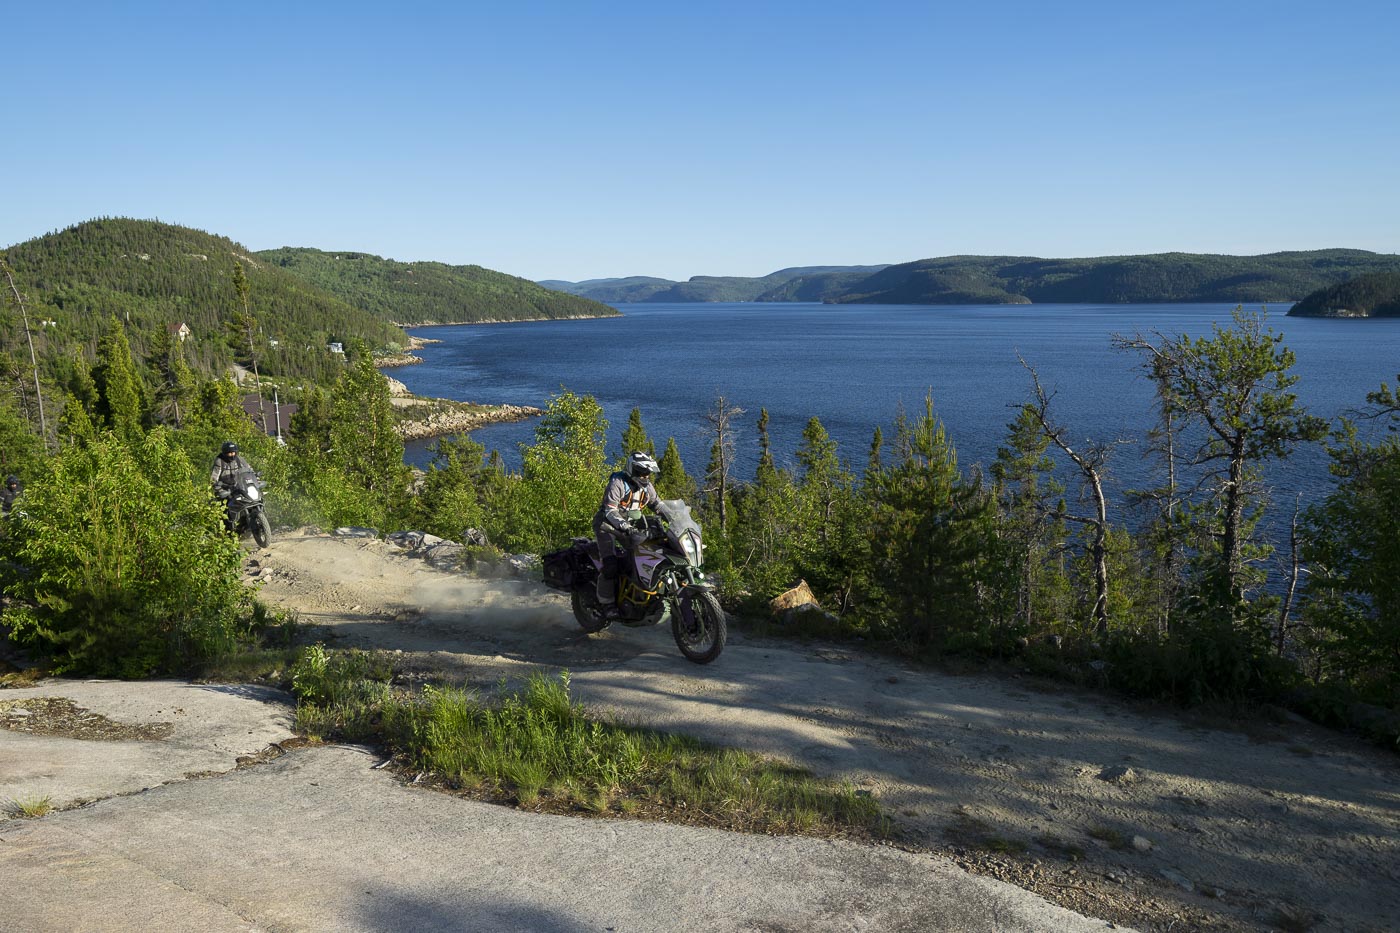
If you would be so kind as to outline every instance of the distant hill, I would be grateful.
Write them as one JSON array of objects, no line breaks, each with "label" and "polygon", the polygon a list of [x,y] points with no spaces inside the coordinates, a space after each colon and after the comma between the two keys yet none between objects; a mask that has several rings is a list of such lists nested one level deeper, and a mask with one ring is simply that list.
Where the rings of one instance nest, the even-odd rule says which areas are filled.
[{"label": "distant hill", "polygon": [[[647,283],[643,285],[609,284],[609,301],[819,301],[837,303],[949,304],[1237,302],[1252,304],[1287,303],[1318,290],[1366,274],[1400,271],[1400,255],[1335,249],[1247,256],[1177,253],[1073,259],[997,256],[951,256],[882,267],[811,267],[783,270],[761,278],[696,277],[686,282],[661,285],[665,280],[643,279],[602,280],[609,283]],[[583,283],[576,284],[582,294],[593,294]]]},{"label": "distant hill", "polygon": [[614,316],[619,312],[599,301],[551,290],[533,282],[474,265],[449,265],[438,262],[401,262],[366,253],[286,247],[258,252],[257,257],[386,321],[407,325],[431,323],[458,323]]},{"label": "distant hill", "polygon": [[1400,317],[1400,273],[1380,273],[1360,277],[1316,291],[1299,302],[1287,313],[1291,316],[1348,317]]},{"label": "distant hill", "polygon": [[[554,280],[539,283],[544,286],[610,303],[661,302],[735,302],[781,300],[823,300],[823,298],[771,298],[795,281],[846,275],[862,278],[885,267],[881,266],[813,266],[783,269],[762,277],[695,276],[685,282],[649,277],[635,277],[588,280],[574,283]],[[824,289],[812,284],[805,293],[816,293]]]},{"label": "distant hill", "polygon": [[[134,352],[142,356],[161,332],[185,322],[193,336],[184,343],[189,364],[205,372],[223,372],[234,357],[227,340],[226,326],[239,303],[231,278],[235,261],[242,262],[250,285],[250,307],[262,330],[261,369],[268,374],[320,380],[332,378],[343,366],[343,359],[328,352],[328,342],[362,338],[373,348],[404,342],[405,334],[391,324],[267,262],[233,240],[195,229],[147,220],[104,217],[8,247],[3,252],[26,299],[42,353],[50,359],[67,358],[76,347],[92,350],[113,314],[125,322]],[[9,341],[16,339],[11,322]]]}]

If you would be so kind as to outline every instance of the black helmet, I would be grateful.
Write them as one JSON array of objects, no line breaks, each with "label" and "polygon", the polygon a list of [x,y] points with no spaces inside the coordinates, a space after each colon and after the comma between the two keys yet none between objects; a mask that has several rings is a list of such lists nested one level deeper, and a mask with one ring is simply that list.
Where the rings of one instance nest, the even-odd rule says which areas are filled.
[{"label": "black helmet", "polygon": [[236,443],[231,441],[225,441],[221,447],[221,455],[226,456],[230,454],[237,454],[238,450],[238,447]]},{"label": "black helmet", "polygon": [[20,484],[20,480],[18,476],[12,474],[6,477],[5,483],[6,487]]},{"label": "black helmet", "polygon": [[660,470],[656,460],[646,453],[638,451],[630,455],[626,467],[626,473],[634,479],[643,479]]}]

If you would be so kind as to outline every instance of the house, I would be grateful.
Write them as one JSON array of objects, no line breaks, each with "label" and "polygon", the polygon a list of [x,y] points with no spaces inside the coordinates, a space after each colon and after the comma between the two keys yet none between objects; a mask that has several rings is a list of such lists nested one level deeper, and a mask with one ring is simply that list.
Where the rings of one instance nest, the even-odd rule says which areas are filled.
[{"label": "house", "polygon": [[171,324],[167,326],[167,330],[170,335],[182,342],[192,336],[192,331],[184,321],[177,324]]},{"label": "house", "polygon": [[[271,398],[264,397],[260,399],[257,394],[243,395],[240,400],[242,409],[255,426],[263,430],[268,436],[283,437],[290,435],[291,418],[300,407],[294,403],[279,403],[275,396]],[[264,428],[264,417],[267,423]]]},{"label": "house", "polygon": [[343,343],[336,341],[328,343],[328,351],[334,354],[344,354]]}]

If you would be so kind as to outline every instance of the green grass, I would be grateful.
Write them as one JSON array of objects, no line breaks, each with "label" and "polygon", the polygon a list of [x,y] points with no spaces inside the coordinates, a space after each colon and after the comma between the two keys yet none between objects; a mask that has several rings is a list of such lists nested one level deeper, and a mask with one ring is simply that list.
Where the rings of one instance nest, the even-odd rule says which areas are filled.
[{"label": "green grass", "polygon": [[51,797],[45,796],[41,798],[33,797],[11,801],[10,811],[13,815],[24,818],[40,818],[53,810]]},{"label": "green grass", "polygon": [[331,653],[318,646],[308,650],[294,672],[294,689],[300,698],[297,725],[313,737],[376,741],[388,747],[409,770],[427,772],[448,786],[476,796],[538,810],[659,818],[753,832],[886,835],[890,827],[877,802],[848,785],[821,780],[790,764],[730,748],[712,746],[691,737],[643,728],[589,715],[570,695],[567,672],[556,678],[533,674],[520,689],[486,704],[474,692],[448,687],[426,687],[418,695],[391,689],[392,670],[382,658],[360,652]]}]

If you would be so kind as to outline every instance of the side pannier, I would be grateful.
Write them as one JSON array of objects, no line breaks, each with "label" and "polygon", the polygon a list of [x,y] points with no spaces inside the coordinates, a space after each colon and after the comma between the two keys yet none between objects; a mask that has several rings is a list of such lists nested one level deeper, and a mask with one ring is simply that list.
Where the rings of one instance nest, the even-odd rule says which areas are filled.
[{"label": "side pannier", "polygon": [[585,538],[574,538],[570,546],[544,555],[542,559],[542,574],[544,583],[553,588],[569,590],[592,581],[597,574],[588,552],[592,541]]}]

